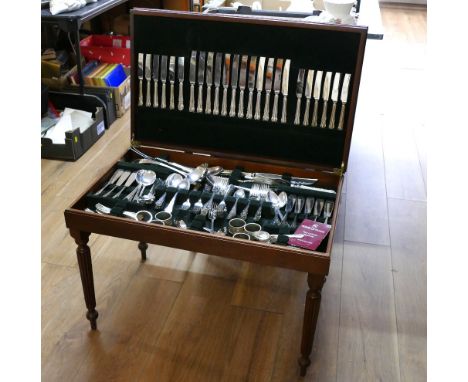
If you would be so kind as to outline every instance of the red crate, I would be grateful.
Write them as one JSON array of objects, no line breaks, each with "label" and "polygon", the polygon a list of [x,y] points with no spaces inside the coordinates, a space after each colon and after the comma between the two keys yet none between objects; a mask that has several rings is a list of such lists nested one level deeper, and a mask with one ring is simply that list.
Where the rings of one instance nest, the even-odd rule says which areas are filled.
[{"label": "red crate", "polygon": [[95,35],[94,35],[91,35],[80,41],[80,46],[82,54],[87,60],[96,60],[107,63],[120,63],[125,66],[130,66],[130,37],[126,36]]}]

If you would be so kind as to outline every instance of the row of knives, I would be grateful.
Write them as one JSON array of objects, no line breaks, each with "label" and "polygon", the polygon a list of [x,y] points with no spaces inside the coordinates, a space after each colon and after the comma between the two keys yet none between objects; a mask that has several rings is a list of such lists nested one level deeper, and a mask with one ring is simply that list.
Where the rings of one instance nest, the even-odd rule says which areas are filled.
[{"label": "row of knives", "polygon": [[[244,55],[192,51],[190,58],[189,78],[190,92],[188,111],[194,112],[242,118],[287,123],[287,101],[291,60],[289,59],[259,57]],[[185,57],[138,53],[139,106],[175,110],[174,87],[177,78],[179,88],[177,110],[185,110],[183,90],[185,67]],[[343,128],[344,113],[351,74],[334,73],[332,86],[331,82],[333,73],[312,70],[300,69],[298,74],[296,90],[297,103],[294,123],[299,125],[302,118],[303,125],[308,126],[311,96],[314,100],[314,105],[311,126],[317,127],[318,102],[322,98],[323,106],[320,127],[327,127],[327,106],[331,87],[332,88],[333,107],[328,127],[335,129],[335,113],[341,79],[341,108],[339,130]],[[278,119],[278,100],[281,93],[283,97],[281,116]],[[306,99],[306,106],[304,114],[301,119],[301,101],[304,95]],[[244,107],[244,92],[247,86],[248,92],[248,99],[246,111]],[[167,80],[170,84],[169,103],[166,99],[166,90]],[[270,114],[270,99],[272,91],[274,96],[272,109]],[[230,104],[228,112],[228,94],[229,86],[231,91]],[[263,91],[266,95],[263,108],[261,100]],[[146,97],[143,93],[143,81],[146,81]],[[158,96],[159,81],[161,84],[161,100]],[[151,97],[151,81],[153,81],[153,97]],[[214,101],[210,100],[214,86]],[[256,91],[255,108],[252,99]],[[197,98],[195,94],[195,86],[198,86]],[[239,89],[238,103],[236,97],[237,89]],[[206,97],[204,97],[204,88],[206,84]],[[222,86],[222,97],[219,95]]]}]

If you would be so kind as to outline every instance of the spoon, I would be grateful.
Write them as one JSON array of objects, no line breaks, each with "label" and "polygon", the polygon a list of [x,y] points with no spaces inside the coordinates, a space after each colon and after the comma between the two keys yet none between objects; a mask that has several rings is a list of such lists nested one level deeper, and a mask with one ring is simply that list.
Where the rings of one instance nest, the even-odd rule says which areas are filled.
[{"label": "spoon", "polygon": [[190,181],[191,184],[194,184],[200,180],[205,174],[207,170],[208,166],[208,164],[207,163],[203,163],[192,170],[187,176],[187,177]]},{"label": "spoon", "polygon": [[[125,211],[122,212],[123,215],[138,221],[151,222],[153,219],[151,212],[145,210],[141,210],[137,212]],[[107,215],[111,214],[111,208],[107,207],[100,203],[97,203],[95,206],[97,212],[101,214],[105,214]]]},{"label": "spoon", "polygon": [[164,211],[172,214],[172,213],[175,203],[177,196],[180,190],[186,190],[190,188],[190,181],[186,178],[184,179],[178,183],[177,187],[177,191],[167,206],[164,210]]},{"label": "spoon", "polygon": [[322,199],[317,199],[315,205],[314,204],[313,215],[314,219],[312,220],[316,221],[319,218],[322,213],[323,208],[324,204],[324,200]]},{"label": "spoon", "polygon": [[285,211],[285,213],[283,216],[282,223],[284,223],[288,217],[288,214],[293,211],[293,209],[297,199],[295,195],[288,195]]},{"label": "spoon", "polygon": [[294,230],[297,226],[297,222],[298,214],[300,214],[303,208],[305,203],[305,198],[302,196],[298,196],[294,211],[295,215],[291,226]]},{"label": "spoon", "polygon": [[286,203],[287,201],[287,195],[284,191],[277,195],[274,191],[270,190],[269,190],[267,194],[267,200],[272,203],[273,206],[275,210],[275,217],[273,223],[275,224],[279,224],[280,220],[282,217],[280,210]]},{"label": "spoon", "polygon": [[315,198],[313,197],[307,197],[305,202],[304,213],[305,214],[305,218],[309,218],[308,217],[312,211],[315,202]]},{"label": "spoon", "polygon": [[245,196],[245,191],[242,189],[237,189],[234,193],[233,195],[236,199],[234,204],[227,216],[227,217],[225,218],[229,220],[235,217],[237,213],[237,205],[239,198],[244,198]]},{"label": "spoon", "polygon": [[224,169],[220,166],[212,166],[214,167],[209,167],[206,171],[207,174],[213,175],[217,175],[221,173]]},{"label": "spoon", "polygon": [[[177,187],[180,182],[184,179],[180,174],[176,173],[172,173],[166,178],[165,183],[166,187]],[[157,200],[155,204],[155,208],[157,209],[161,208],[164,204],[167,193],[167,191],[165,191],[161,197]]]},{"label": "spoon", "polygon": [[328,224],[328,220],[332,215],[332,214],[334,207],[334,202],[332,201],[327,200],[325,203],[324,208],[323,215],[325,219],[324,224]]},{"label": "spoon", "polygon": [[156,181],[157,177],[155,172],[151,170],[146,170],[142,169],[138,171],[136,176],[136,180],[140,187],[140,191],[138,195],[137,199],[141,197],[146,187],[153,184]]}]

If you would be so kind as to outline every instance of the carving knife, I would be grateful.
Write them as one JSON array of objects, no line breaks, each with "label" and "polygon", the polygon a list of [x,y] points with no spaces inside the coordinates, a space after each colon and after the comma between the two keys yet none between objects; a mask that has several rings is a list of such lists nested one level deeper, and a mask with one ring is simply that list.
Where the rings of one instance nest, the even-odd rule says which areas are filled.
[{"label": "carving knife", "polygon": [[257,81],[256,86],[257,92],[256,107],[255,112],[254,119],[259,120],[260,118],[260,113],[261,95],[263,88],[264,73],[264,69],[266,57],[260,57],[259,62],[257,74]]},{"label": "carving knife", "polygon": [[207,93],[206,98],[205,113],[210,114],[211,112],[211,89],[213,82],[213,65],[214,53],[212,52],[208,52],[207,62],[206,69],[206,73]]},{"label": "carving knife", "polygon": [[157,107],[159,106],[158,97],[158,92],[159,72],[159,55],[153,55],[152,64],[153,62],[153,74],[152,72],[154,85],[153,103],[153,107]]},{"label": "carving knife", "polygon": [[309,116],[310,100],[312,91],[314,72],[314,70],[308,70],[308,74],[307,75],[305,92],[306,102],[305,115],[304,113],[303,125],[306,126],[309,124]]},{"label": "carving knife", "polygon": [[246,86],[247,78],[247,67],[248,55],[243,55],[241,61],[240,67],[239,84],[240,91],[239,98],[239,103],[238,116],[239,118],[243,118],[244,114],[244,90]]},{"label": "carving knife", "polygon": [[198,71],[197,82],[199,86],[198,95],[198,101],[197,112],[199,113],[203,112],[203,87],[205,76],[205,64],[206,52],[200,52],[199,54],[198,67]]},{"label": "carving knife", "polygon": [[290,59],[287,59],[285,63],[284,68],[282,83],[283,102],[282,109],[282,114],[281,121],[282,123],[286,123],[287,119],[287,99],[288,93],[289,77],[290,63]]},{"label": "carving knife", "polygon": [[183,57],[178,57],[178,79],[179,83],[178,100],[178,110],[181,111],[184,109],[183,85],[184,79],[184,66],[185,58]]},{"label": "carving knife", "polygon": [[174,98],[174,92],[175,72],[175,56],[170,56],[169,65],[169,72],[170,92],[170,103],[169,107],[172,111],[175,107]]},{"label": "carving knife", "polygon": [[226,53],[224,63],[224,68],[222,78],[223,94],[223,98],[221,111],[221,115],[226,116],[227,114],[227,92],[229,83],[229,79],[231,66],[231,55]]},{"label": "carving knife", "polygon": [[194,90],[196,74],[196,66],[197,54],[196,50],[191,52],[190,65],[189,79],[190,85],[190,94],[189,109],[190,113],[195,111]]},{"label": "carving knife", "polygon": [[145,63],[145,72],[146,92],[146,105],[147,107],[151,107],[151,98],[150,94],[151,86],[151,72],[152,66],[151,61],[152,55],[150,54],[146,54]]},{"label": "carving knife", "polygon": [[142,106],[143,104],[143,86],[144,66],[144,54],[139,52],[138,57],[138,62],[137,73],[139,81],[139,91],[138,106]]},{"label": "carving knife", "polygon": [[322,95],[323,101],[323,107],[321,121],[320,128],[326,128],[327,113],[328,99],[329,101],[331,82],[332,72],[327,72],[325,78],[324,82]]},{"label": "carving knife", "polygon": [[314,103],[314,107],[312,121],[312,127],[317,127],[318,104],[320,97],[323,72],[321,71],[317,71],[316,74],[313,93]]},{"label": "carving knife", "polygon": [[300,116],[301,102],[303,91],[304,83],[305,69],[299,69],[298,78],[297,77],[296,88],[296,95],[297,99],[296,108],[296,112],[294,122],[297,126],[300,122]]},{"label": "carving knife", "polygon": [[339,73],[335,73],[332,89],[331,99],[333,102],[332,110],[329,125],[330,130],[335,128],[335,123],[336,105],[338,100],[339,90],[339,86],[341,74]]},{"label": "carving knife", "polygon": [[265,80],[265,91],[266,95],[265,102],[263,117],[264,122],[265,121],[269,121],[269,114],[270,98],[272,87],[273,78],[274,62],[274,58],[269,58],[267,65],[267,70]]},{"label": "carving knife", "polygon": [[214,101],[213,112],[214,116],[219,114],[219,90],[221,78],[221,67],[223,59],[223,54],[221,53],[216,53],[216,57],[215,68],[214,76],[215,96]]},{"label": "carving knife", "polygon": [[253,93],[255,86],[255,80],[256,70],[257,58],[258,57],[254,56],[250,58],[249,70],[248,83],[249,94],[247,111],[246,116],[247,120],[252,118],[252,103]]},{"label": "carving knife", "polygon": [[238,82],[239,65],[240,57],[239,55],[234,55],[232,66],[231,81],[231,102],[229,116],[231,117],[235,117],[236,115],[236,93]]},{"label": "carving knife", "polygon": [[160,67],[161,73],[162,90],[161,97],[161,108],[164,109],[166,108],[166,90],[167,70],[167,56],[162,54],[161,59],[161,69]]},{"label": "carving knife", "polygon": [[347,101],[349,88],[350,78],[351,80],[351,74],[345,74],[344,76],[341,94],[341,106],[340,117],[338,126],[338,130],[343,130],[345,113],[345,109]]},{"label": "carving knife", "polygon": [[277,122],[278,118],[277,119],[278,103],[278,99],[281,86],[281,79],[283,67],[283,63],[284,63],[283,59],[278,59],[276,64],[274,82],[274,100],[272,112],[272,116],[271,121],[273,122]]}]

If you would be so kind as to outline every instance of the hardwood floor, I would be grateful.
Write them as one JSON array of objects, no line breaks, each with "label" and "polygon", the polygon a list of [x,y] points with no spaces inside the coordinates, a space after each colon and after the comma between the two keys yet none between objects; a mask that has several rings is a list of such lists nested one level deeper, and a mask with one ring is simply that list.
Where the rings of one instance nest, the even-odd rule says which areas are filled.
[{"label": "hardwood floor", "polygon": [[305,378],[299,378],[297,363],[307,276],[298,272],[254,265],[231,260],[155,246],[149,246],[147,263],[142,264],[136,242],[92,235],[90,241],[95,279],[99,332],[91,332],[87,321],[74,244],[64,225],[63,210],[98,176],[120,157],[129,145],[129,113],[119,119],[96,145],[76,163],[42,160],[42,376],[44,381],[195,381],[257,381],[262,382],[321,381],[426,381],[426,195],[425,101],[424,78],[426,30],[426,10],[388,5],[382,7],[385,36],[384,41],[368,41],[346,185],[335,241],[330,274],[325,284],[310,368]]}]

